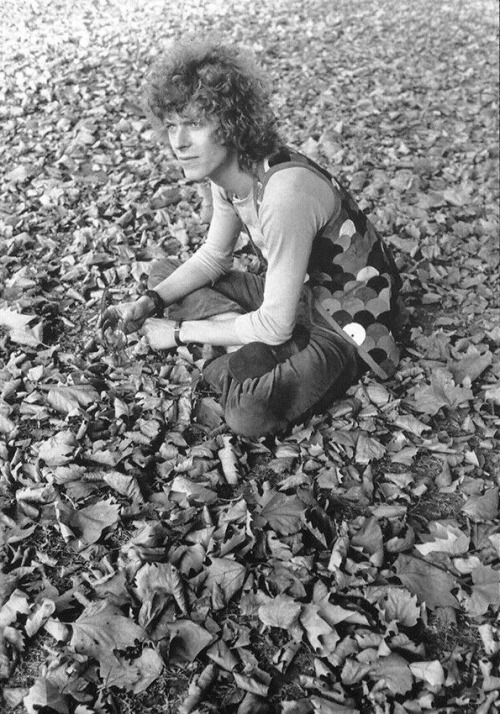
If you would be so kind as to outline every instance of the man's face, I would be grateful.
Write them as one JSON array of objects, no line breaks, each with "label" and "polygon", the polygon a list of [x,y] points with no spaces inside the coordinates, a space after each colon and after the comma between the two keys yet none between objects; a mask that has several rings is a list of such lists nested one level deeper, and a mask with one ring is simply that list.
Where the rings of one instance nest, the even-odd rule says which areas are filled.
[{"label": "man's face", "polygon": [[221,143],[217,136],[217,125],[216,120],[196,115],[192,111],[181,114],[172,114],[165,121],[169,142],[176,157],[179,161],[187,179],[198,181],[208,178],[217,183],[237,164],[237,156],[235,150]]}]

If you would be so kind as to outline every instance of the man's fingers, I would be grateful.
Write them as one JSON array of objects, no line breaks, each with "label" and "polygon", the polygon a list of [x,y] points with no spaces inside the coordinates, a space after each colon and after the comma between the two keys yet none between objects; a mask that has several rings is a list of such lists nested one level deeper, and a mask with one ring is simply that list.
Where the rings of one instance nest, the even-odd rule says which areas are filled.
[{"label": "man's fingers", "polygon": [[109,345],[119,346],[122,342],[126,343],[126,337],[124,333],[123,318],[119,311],[115,307],[110,307],[103,312],[100,319],[99,324],[101,339],[103,342]]},{"label": "man's fingers", "polygon": [[109,331],[113,332],[116,328],[118,323],[108,319],[102,321],[100,327],[100,331],[103,336]]},{"label": "man's fingers", "polygon": [[109,308],[101,315],[100,322],[100,327],[103,332],[109,329],[117,329],[117,328],[122,320],[120,313],[114,308]]}]

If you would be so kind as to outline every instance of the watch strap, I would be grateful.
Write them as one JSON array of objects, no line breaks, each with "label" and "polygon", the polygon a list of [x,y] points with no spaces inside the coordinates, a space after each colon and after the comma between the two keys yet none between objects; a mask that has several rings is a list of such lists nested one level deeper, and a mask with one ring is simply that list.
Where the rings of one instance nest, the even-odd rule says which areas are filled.
[{"label": "watch strap", "polygon": [[177,346],[184,346],[186,343],[182,341],[181,337],[180,336],[180,331],[183,321],[183,319],[177,320],[174,326],[174,339]]}]

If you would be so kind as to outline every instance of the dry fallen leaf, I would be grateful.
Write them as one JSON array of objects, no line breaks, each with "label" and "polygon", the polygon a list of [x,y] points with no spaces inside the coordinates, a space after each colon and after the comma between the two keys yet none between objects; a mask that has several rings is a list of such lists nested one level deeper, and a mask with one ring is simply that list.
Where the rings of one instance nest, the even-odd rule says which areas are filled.
[{"label": "dry fallen leaf", "polygon": [[84,611],[72,625],[72,634],[70,645],[74,651],[92,656],[102,664],[114,659],[113,650],[124,650],[145,639],[146,634],[143,628],[122,614],[119,608],[103,600],[87,606]]},{"label": "dry fallen leaf", "polygon": [[[268,708],[296,714],[421,711],[440,707],[486,714],[497,699],[498,681],[489,662],[498,655],[498,429],[499,381],[498,272],[497,32],[489,0],[459,5],[421,0],[391,4],[338,0],[333,9],[322,0],[295,0],[255,1],[241,12],[241,3],[174,2],[158,24],[158,3],[82,3],[83,25],[57,3],[20,3],[3,20],[2,171],[0,175],[0,481],[0,675],[4,678],[6,714],[18,707],[87,714],[120,699],[137,712],[160,707],[167,713],[229,708],[242,714]],[[254,51],[272,87],[273,103],[286,141],[309,152],[351,190],[362,211],[371,216],[392,249],[403,278],[402,294],[411,318],[403,330],[402,358],[394,378],[382,384],[367,373],[334,404],[275,439],[251,441],[224,432],[223,408],[201,379],[208,352],[198,346],[155,353],[131,334],[123,348],[101,344],[97,323],[102,304],[134,300],[144,291],[151,263],[168,255],[185,261],[205,239],[211,197],[185,178],[134,98],[151,59],[161,51],[158,35],[175,37],[186,26],[202,36],[209,31]],[[258,273],[262,267],[243,233],[237,243],[233,268]],[[229,457],[225,471],[217,452]],[[14,686],[29,671],[25,687]]]},{"label": "dry fallen leaf", "polygon": [[259,618],[263,624],[269,627],[278,627],[286,630],[296,623],[301,612],[302,607],[300,603],[296,601],[292,598],[286,595],[278,595],[277,597],[260,606],[258,612]]},{"label": "dry fallen leaf", "polygon": [[120,507],[110,501],[102,501],[81,509],[74,511],[71,516],[69,524],[73,529],[77,529],[80,533],[79,539],[84,545],[94,543],[100,539],[101,535],[105,529],[112,528],[119,520]]},{"label": "dry fallen leaf", "polygon": [[451,591],[458,586],[455,578],[449,573],[420,559],[405,555],[399,555],[395,567],[398,577],[409,590],[417,596],[419,602],[424,602],[430,608],[449,606],[458,608],[459,603]]},{"label": "dry fallen leaf", "polygon": [[38,451],[38,458],[44,461],[47,466],[60,466],[71,462],[76,450],[79,446],[74,434],[70,431],[60,431],[40,444]]},{"label": "dry fallen leaf", "polygon": [[28,714],[37,714],[40,710],[45,708],[58,714],[69,714],[69,709],[68,698],[61,693],[58,686],[58,683],[47,678],[38,678],[30,689],[27,695],[24,697],[23,702]]}]

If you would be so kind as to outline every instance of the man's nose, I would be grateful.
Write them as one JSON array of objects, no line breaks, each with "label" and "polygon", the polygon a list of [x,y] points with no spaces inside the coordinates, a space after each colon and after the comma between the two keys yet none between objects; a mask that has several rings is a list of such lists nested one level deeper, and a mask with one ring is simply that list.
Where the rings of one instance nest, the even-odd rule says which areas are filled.
[{"label": "man's nose", "polygon": [[173,128],[170,133],[170,140],[173,148],[177,150],[184,148],[189,145],[190,141],[190,135],[188,127],[184,125],[178,125]]}]

